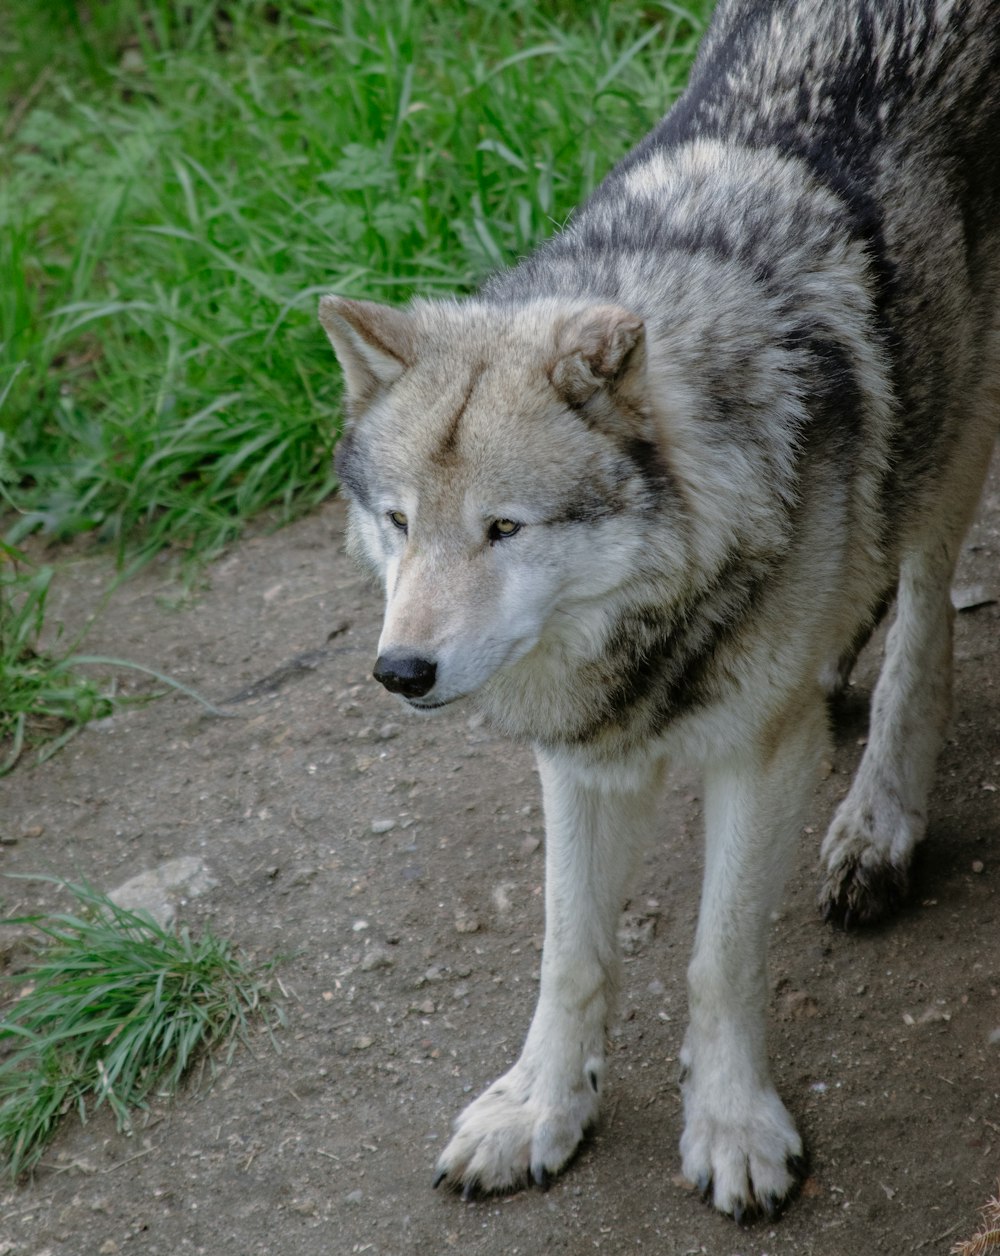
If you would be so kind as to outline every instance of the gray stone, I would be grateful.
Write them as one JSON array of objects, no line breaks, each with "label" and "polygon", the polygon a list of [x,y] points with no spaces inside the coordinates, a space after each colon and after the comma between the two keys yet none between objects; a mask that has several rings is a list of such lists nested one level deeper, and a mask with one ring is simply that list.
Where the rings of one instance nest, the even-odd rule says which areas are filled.
[{"label": "gray stone", "polygon": [[117,905],[130,911],[146,913],[163,928],[169,927],[175,919],[177,906],[183,901],[203,895],[217,884],[203,860],[195,856],[182,856],[165,862],[157,867],[134,876],[109,893],[108,897]]}]

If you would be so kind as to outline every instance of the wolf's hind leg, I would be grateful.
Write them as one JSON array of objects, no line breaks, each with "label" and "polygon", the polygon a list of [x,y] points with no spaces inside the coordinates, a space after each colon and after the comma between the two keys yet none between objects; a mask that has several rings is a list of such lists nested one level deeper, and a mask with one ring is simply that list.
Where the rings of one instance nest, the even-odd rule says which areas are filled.
[{"label": "wolf's hind leg", "polygon": [[435,1184],[444,1181],[467,1194],[509,1190],[531,1179],[542,1186],[568,1162],[597,1113],[604,1082],[605,1036],[619,970],[617,927],[629,877],[649,829],[662,774],[658,765],[619,765],[589,771],[586,762],[538,754],[546,816],[546,921],[539,1001],[520,1057],[513,1067],[458,1116],[453,1136],[438,1161]]},{"label": "wolf's hind leg", "polygon": [[826,918],[845,925],[873,922],[894,908],[906,894],[911,856],[926,827],[928,797],[938,753],[950,713],[952,610],[949,597],[951,565],[924,553],[908,557],[902,565],[895,619],[888,636],[885,661],[873,695],[868,743],[851,788],[838,810],[823,842],[822,857],[826,871],[819,902]]},{"label": "wolf's hind leg", "polygon": [[992,404],[985,405],[977,425],[969,422],[964,445],[938,489],[937,500],[925,504],[929,524],[908,541],[900,567],[895,619],[888,635],[885,661],[872,698],[868,744],[848,795],[841,804],[824,839],[821,853],[826,872],[819,901],[825,917],[844,926],[874,922],[894,908],[907,892],[911,855],[926,830],[928,799],[937,758],[951,711],[953,609],[950,600],[950,586],[961,542],[976,505],[987,465],[995,424]]}]

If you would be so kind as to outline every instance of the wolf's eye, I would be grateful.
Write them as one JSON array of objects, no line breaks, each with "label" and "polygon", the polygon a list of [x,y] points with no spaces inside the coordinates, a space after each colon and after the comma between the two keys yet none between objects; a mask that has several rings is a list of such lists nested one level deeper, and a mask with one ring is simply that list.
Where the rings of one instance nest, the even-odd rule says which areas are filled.
[{"label": "wolf's eye", "polygon": [[403,512],[396,510],[387,512],[387,516],[395,528],[405,533],[408,529],[408,521],[407,517]]},{"label": "wolf's eye", "polygon": [[491,543],[511,537],[520,530],[521,524],[508,519],[496,519],[490,525],[488,531],[488,538]]}]

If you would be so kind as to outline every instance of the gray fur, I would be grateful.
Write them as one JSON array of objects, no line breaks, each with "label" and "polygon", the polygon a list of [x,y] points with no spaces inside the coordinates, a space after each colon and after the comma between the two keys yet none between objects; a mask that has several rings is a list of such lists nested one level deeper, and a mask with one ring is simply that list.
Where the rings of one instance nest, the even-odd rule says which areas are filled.
[{"label": "gray fur", "polygon": [[763,1043],[766,929],[806,808],[825,737],[823,693],[837,688],[895,589],[898,601],[863,764],[824,841],[823,911],[844,923],[875,918],[904,891],[912,849],[925,831],[928,790],[950,700],[950,575],[983,478],[1000,411],[1000,8],[990,0],[722,2],[679,104],[611,173],[560,234],[470,298],[395,309],[324,297],[320,316],[346,371],[350,415],[336,461],[352,506],[352,547],[383,579],[387,598],[378,677],[420,711],[468,698],[502,731],[537,747],[546,805],[548,874],[546,946],[540,1002],[519,1063],[463,1113],[439,1164],[442,1178],[463,1188],[500,1189],[561,1169],[595,1114],[614,982],[613,924],[667,758],[688,756],[705,766],[707,809],[706,884],[691,971],[691,1023],[685,1048],[683,1167],[729,1213],[771,1207],[792,1189],[802,1144],[770,1080]]}]

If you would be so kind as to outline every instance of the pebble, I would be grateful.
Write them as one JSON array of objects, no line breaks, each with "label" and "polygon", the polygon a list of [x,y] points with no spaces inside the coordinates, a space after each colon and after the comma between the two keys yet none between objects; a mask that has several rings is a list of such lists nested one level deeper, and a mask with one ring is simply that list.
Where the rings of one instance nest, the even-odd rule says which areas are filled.
[{"label": "pebble", "polygon": [[388,818],[374,818],[371,823],[371,833],[378,835],[383,835],[393,830],[396,826],[396,820]]},{"label": "pebble", "polygon": [[361,963],[362,971],[372,971],[379,968],[387,968],[392,966],[394,962],[393,958],[384,947],[373,947],[365,953]]},{"label": "pebble", "polygon": [[981,874],[984,870],[984,863],[980,860],[974,860],[971,866],[972,872],[976,874]]},{"label": "pebble", "polygon": [[781,996],[779,1004],[779,1015],[783,1020],[812,1018],[819,1014],[819,1007],[815,998],[802,990],[789,990]]},{"label": "pebble", "polygon": [[350,1192],[345,1196],[346,1202],[357,1205],[361,1203],[363,1199],[363,1193],[359,1188]]}]

